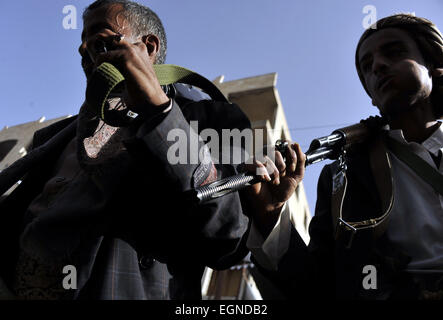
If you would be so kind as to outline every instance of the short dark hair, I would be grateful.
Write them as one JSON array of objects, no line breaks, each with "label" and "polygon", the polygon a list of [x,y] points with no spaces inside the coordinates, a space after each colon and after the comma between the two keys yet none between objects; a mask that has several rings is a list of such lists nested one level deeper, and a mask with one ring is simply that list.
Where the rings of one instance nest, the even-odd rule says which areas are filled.
[{"label": "short dark hair", "polygon": [[[369,96],[370,96],[359,65],[359,50],[362,43],[371,35],[380,30],[388,28],[397,28],[406,31],[416,43],[426,62],[433,68],[439,68],[443,67],[443,36],[436,26],[429,20],[409,14],[398,14],[386,17],[378,21],[364,32],[360,39],[356,49],[355,60],[357,71],[362,84]],[[433,78],[433,89],[431,95],[435,116],[440,119],[443,115],[443,82],[441,78],[437,79]]]},{"label": "short dark hair", "polygon": [[152,34],[158,37],[160,41],[160,49],[156,59],[156,64],[164,64],[166,59],[167,47],[167,40],[165,31],[162,23],[157,14],[147,7],[132,1],[124,0],[97,0],[88,6],[83,13],[83,19],[85,19],[90,12],[99,8],[116,4],[121,4],[124,10],[124,14],[130,25],[133,33],[135,37],[139,37],[143,35]]}]

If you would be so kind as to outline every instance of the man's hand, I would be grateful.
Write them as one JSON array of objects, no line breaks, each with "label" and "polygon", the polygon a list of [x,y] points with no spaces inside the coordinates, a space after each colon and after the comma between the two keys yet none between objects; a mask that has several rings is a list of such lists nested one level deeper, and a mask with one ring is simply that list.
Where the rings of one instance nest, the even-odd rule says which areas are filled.
[{"label": "man's hand", "polygon": [[108,62],[114,65],[125,76],[126,90],[125,102],[130,109],[136,112],[141,108],[162,106],[167,103],[169,99],[162,89],[159,83],[153,67],[153,59],[150,55],[149,48],[151,39],[147,36],[143,37],[142,41],[134,43],[130,42],[120,35],[111,31],[107,30],[96,35],[92,41],[88,41],[91,45],[87,45],[89,53],[97,49],[95,47],[101,41],[105,43],[107,47],[112,49],[105,52],[95,54],[94,62],[96,68],[104,62]]},{"label": "man's hand", "polygon": [[255,159],[253,164],[249,164],[245,165],[246,172],[257,173],[263,182],[252,185],[247,189],[247,193],[254,212],[252,213],[255,223],[264,237],[268,236],[278,219],[281,209],[286,201],[290,198],[304,177],[306,156],[302,151],[298,143],[288,145],[288,151],[286,155],[286,163],[283,159],[283,156],[279,151],[275,150],[275,164],[269,157],[265,157],[263,162]]}]

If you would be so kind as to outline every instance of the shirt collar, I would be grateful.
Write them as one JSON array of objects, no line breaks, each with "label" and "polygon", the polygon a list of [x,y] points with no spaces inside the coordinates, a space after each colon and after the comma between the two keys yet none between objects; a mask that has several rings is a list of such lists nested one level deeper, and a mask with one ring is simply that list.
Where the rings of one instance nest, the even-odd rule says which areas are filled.
[{"label": "shirt collar", "polygon": [[424,147],[432,153],[436,155],[438,154],[439,150],[443,149],[443,127],[440,122],[440,125],[438,129],[427,139],[422,143],[423,148]]},{"label": "shirt collar", "polygon": [[[437,130],[421,144],[424,148],[435,155],[438,155],[439,150],[443,148],[443,126],[440,122],[440,125]],[[405,139],[403,135],[402,129],[390,130],[388,125],[382,129],[389,130],[389,136],[396,139],[396,140],[404,143],[408,143]]]}]

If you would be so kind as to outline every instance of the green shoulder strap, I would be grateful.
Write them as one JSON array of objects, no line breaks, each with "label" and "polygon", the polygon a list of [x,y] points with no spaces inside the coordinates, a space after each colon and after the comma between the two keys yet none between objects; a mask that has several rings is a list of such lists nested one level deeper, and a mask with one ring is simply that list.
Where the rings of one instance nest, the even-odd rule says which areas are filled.
[{"label": "green shoulder strap", "polygon": [[388,148],[394,153],[394,155],[406,164],[419,176],[426,182],[431,185],[434,190],[441,195],[443,195],[443,175],[439,171],[424,160],[420,157],[409,150],[407,146],[390,137],[386,137]]},{"label": "green shoulder strap", "polygon": [[[101,119],[105,119],[105,111],[106,101],[110,93],[120,84],[125,80],[123,75],[111,63],[103,63],[97,68],[89,82],[86,92],[86,99],[91,107],[94,109]],[[169,85],[178,82],[195,86],[203,90],[215,100],[227,102],[227,99],[213,83],[204,77],[190,70],[176,65],[163,64],[161,65],[154,65],[153,67],[159,81],[160,85]]]}]

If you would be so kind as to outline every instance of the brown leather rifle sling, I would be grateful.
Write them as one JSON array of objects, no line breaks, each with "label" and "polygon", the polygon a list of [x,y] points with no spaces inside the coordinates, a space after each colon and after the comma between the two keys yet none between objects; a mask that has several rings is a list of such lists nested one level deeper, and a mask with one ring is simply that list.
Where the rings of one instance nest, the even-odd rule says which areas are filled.
[{"label": "brown leather rifle sling", "polygon": [[335,240],[342,239],[346,248],[350,248],[356,235],[369,232],[372,239],[376,239],[384,233],[387,227],[390,213],[392,209],[394,200],[393,191],[393,180],[391,170],[391,163],[384,139],[381,133],[373,140],[369,148],[370,165],[381,202],[382,214],[376,218],[360,221],[345,221],[343,217],[343,207],[347,186],[346,166],[345,153],[339,158],[339,167],[333,177],[333,181],[331,201],[331,207],[333,222],[335,229]]}]

